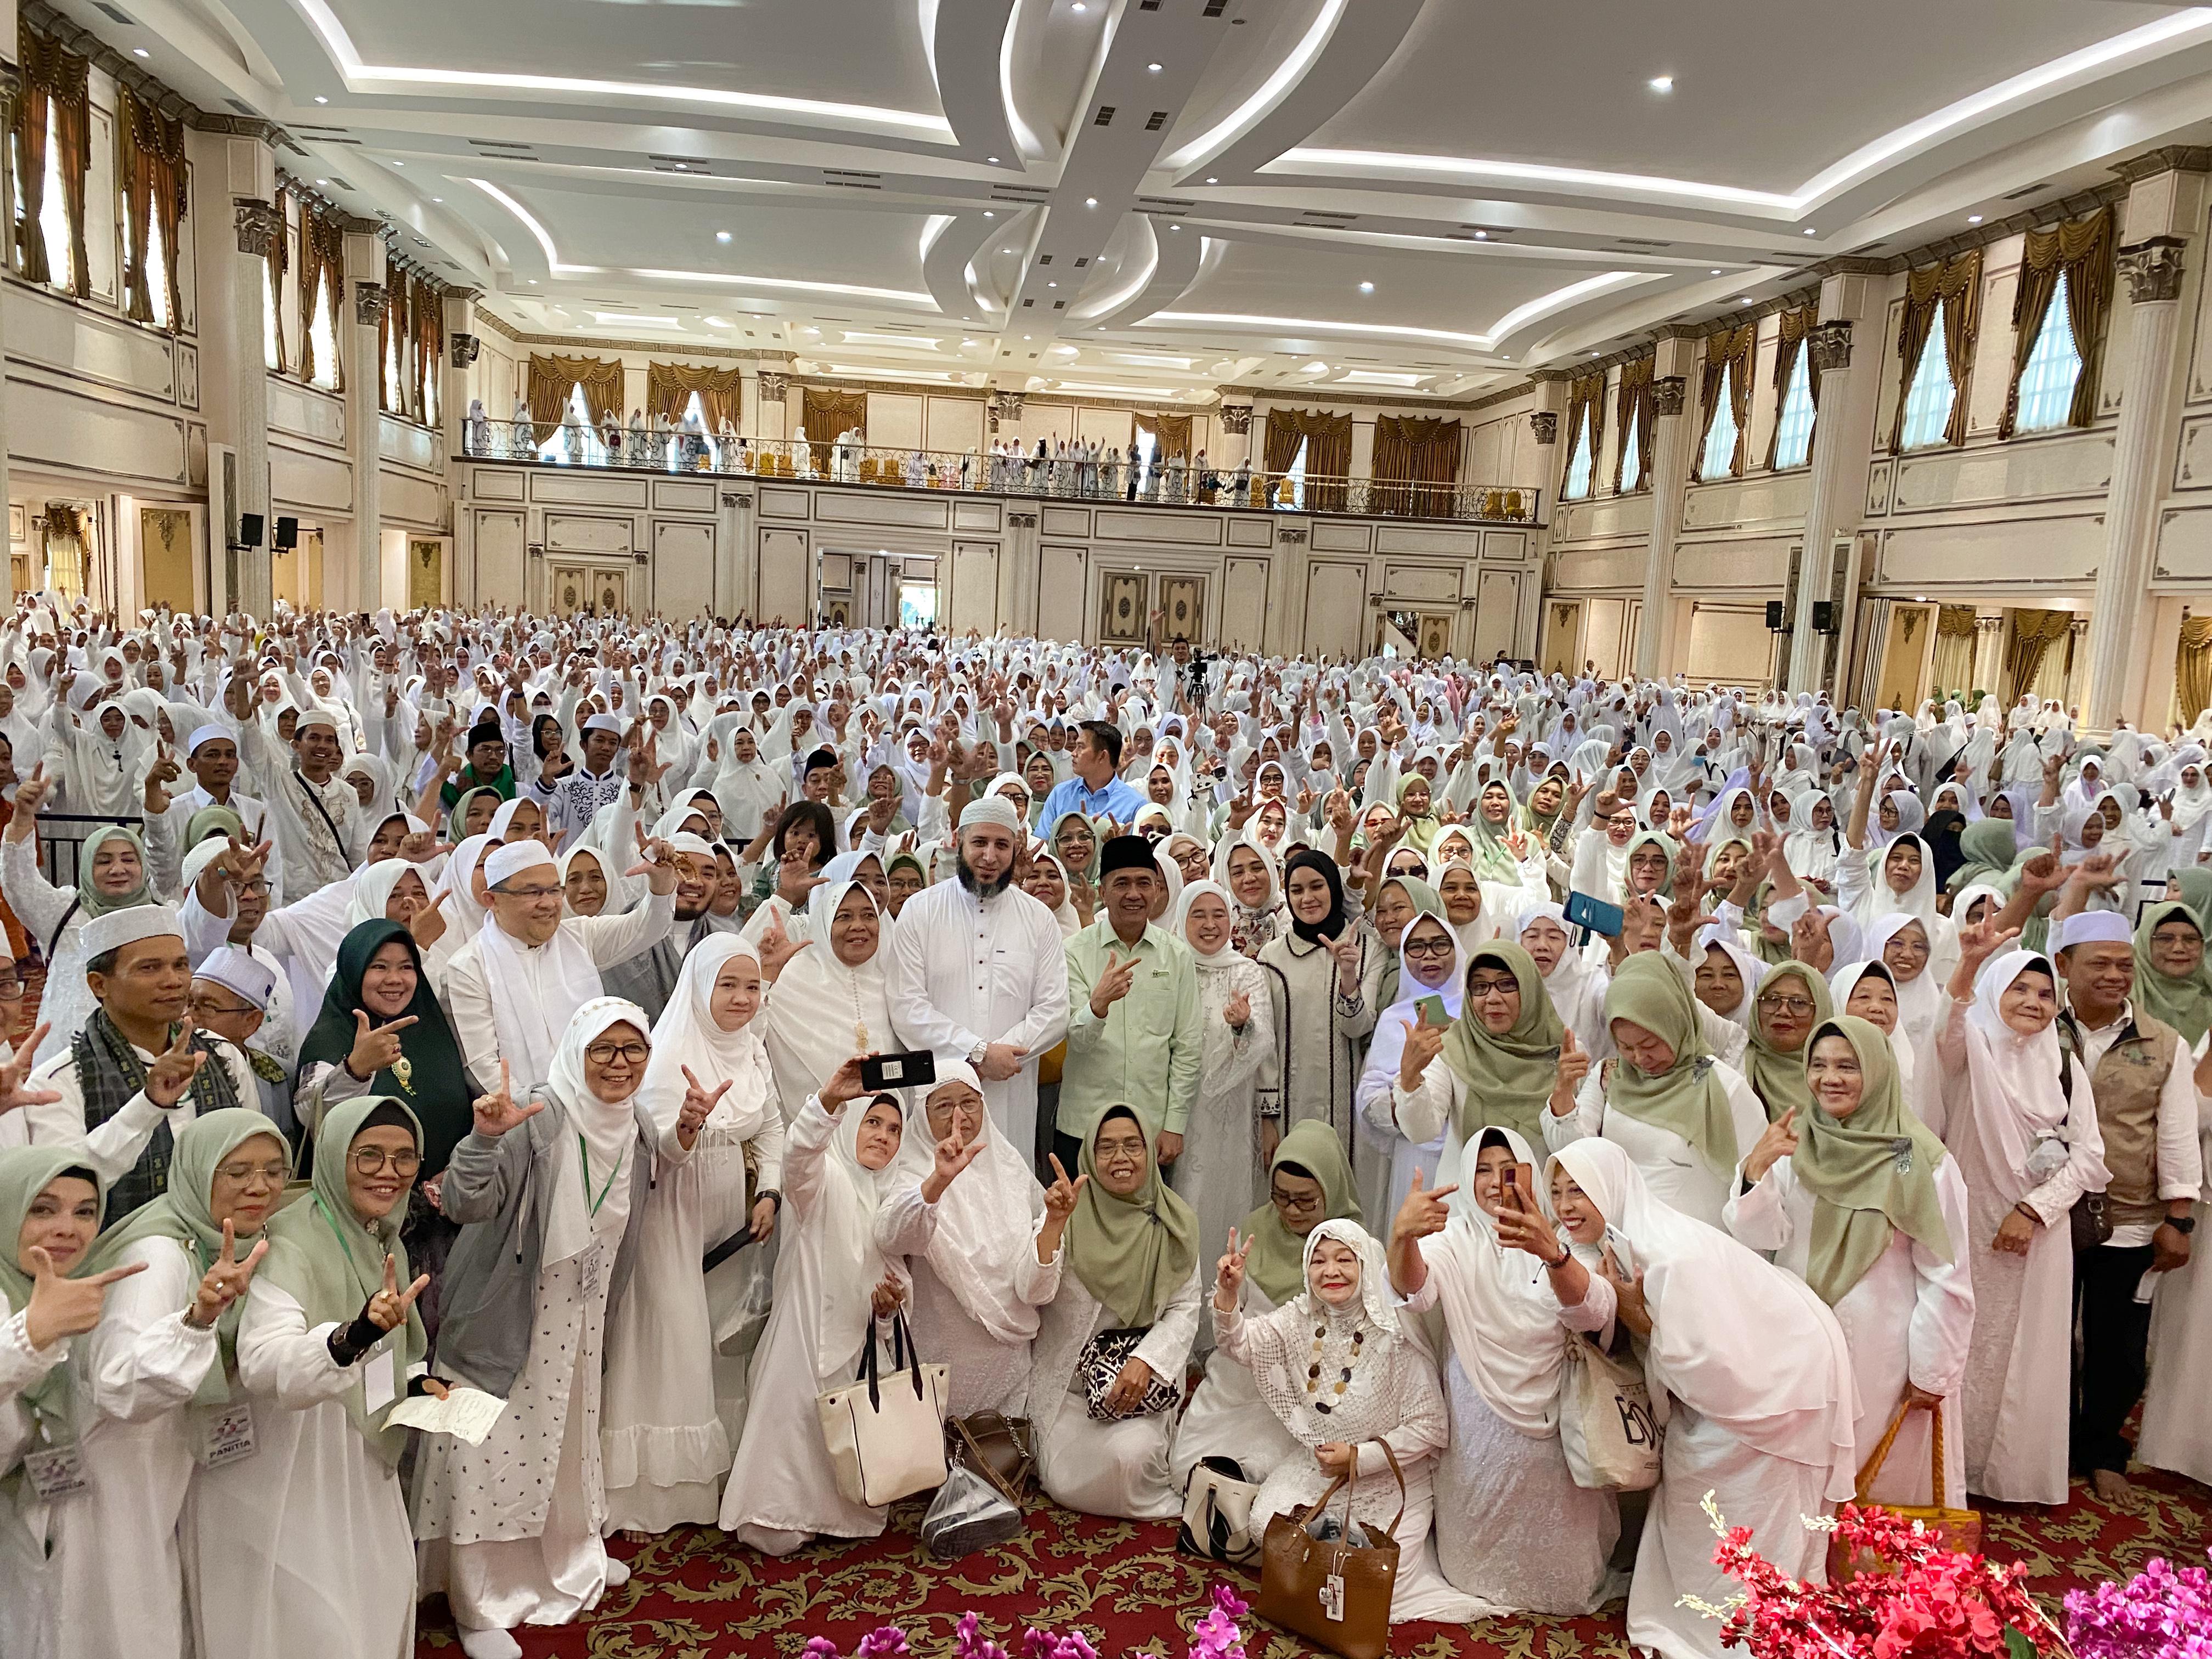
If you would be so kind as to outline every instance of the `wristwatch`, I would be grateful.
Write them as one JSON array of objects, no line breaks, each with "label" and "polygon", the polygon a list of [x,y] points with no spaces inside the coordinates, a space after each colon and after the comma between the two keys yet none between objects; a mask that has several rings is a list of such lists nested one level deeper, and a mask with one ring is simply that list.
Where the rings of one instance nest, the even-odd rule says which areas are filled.
[{"label": "wristwatch", "polygon": [[988,1041],[980,1042],[974,1047],[966,1057],[970,1066],[980,1067],[988,1054]]},{"label": "wristwatch", "polygon": [[2162,1224],[2172,1229],[2185,1237],[2193,1234],[2197,1224],[2197,1218],[2193,1214],[2179,1217],[2166,1216]]}]

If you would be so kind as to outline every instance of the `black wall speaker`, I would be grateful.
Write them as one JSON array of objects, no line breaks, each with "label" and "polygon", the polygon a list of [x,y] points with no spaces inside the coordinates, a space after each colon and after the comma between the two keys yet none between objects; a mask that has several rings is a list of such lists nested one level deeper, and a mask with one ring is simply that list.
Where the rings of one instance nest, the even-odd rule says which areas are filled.
[{"label": "black wall speaker", "polygon": [[1813,625],[1814,631],[1822,634],[1830,634],[1837,631],[1836,606],[1832,601],[1814,601],[1813,607]]},{"label": "black wall speaker", "polygon": [[1778,600],[1769,600],[1765,605],[1765,621],[1767,630],[1777,632],[1782,631],[1784,627],[1784,603]]},{"label": "black wall speaker", "polygon": [[242,548],[258,547],[262,543],[264,527],[264,515],[258,514],[245,514],[240,515],[238,544]]},{"label": "black wall speaker", "polygon": [[279,516],[276,519],[272,550],[295,550],[298,544],[298,520],[292,516]]}]

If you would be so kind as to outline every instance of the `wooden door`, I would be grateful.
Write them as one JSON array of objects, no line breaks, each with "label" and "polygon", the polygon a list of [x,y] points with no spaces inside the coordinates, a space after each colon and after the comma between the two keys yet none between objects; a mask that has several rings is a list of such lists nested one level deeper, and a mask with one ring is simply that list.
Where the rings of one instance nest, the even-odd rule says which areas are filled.
[{"label": "wooden door", "polygon": [[441,539],[410,538],[409,541],[409,572],[408,604],[410,609],[435,608],[443,603],[444,582],[444,544]]}]

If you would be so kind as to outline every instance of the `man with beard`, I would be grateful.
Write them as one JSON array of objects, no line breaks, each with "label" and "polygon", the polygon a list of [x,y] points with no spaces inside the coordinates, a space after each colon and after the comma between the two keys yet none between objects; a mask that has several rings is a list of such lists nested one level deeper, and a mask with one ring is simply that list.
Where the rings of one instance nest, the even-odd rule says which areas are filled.
[{"label": "man with beard", "polygon": [[989,794],[963,809],[957,841],[958,879],[930,887],[908,901],[890,940],[889,996],[894,1025],[901,1042],[974,1066],[997,1127],[1015,1147],[1028,1149],[1034,1142],[1037,1081],[1033,1060],[1059,1043],[1067,1030],[1067,975],[1059,923],[1042,903],[1011,885],[1024,828],[1011,801]]},{"label": "man with beard", "polygon": [[742,922],[734,917],[726,922],[711,913],[720,884],[720,872],[712,842],[695,833],[682,832],[671,838],[676,871],[674,922],[671,930],[648,950],[626,961],[602,968],[602,981],[607,994],[635,1001],[658,1022],[677,986],[684,958],[693,945],[714,931],[736,932]]}]

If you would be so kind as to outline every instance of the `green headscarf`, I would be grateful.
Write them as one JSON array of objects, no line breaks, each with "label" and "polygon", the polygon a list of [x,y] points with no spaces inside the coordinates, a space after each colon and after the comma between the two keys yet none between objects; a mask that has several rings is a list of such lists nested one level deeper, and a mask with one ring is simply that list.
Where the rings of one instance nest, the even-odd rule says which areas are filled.
[{"label": "green headscarf", "polygon": [[[1099,1109],[1085,1133],[1079,1160],[1080,1172],[1088,1176],[1063,1237],[1067,1265],[1098,1302],[1109,1309],[1122,1328],[1149,1328],[1188,1278],[1199,1259],[1198,1223],[1194,1211],[1161,1179],[1155,1156],[1158,1131],[1140,1107],[1110,1103]],[[1119,1113],[1135,1121],[1145,1140],[1146,1174],[1138,1191],[1126,1199],[1108,1192],[1098,1178],[1095,1160],[1095,1139],[1106,1121]]]},{"label": "green headscarf", "polygon": [[[1404,891],[1415,909],[1405,926],[1408,931],[1422,915],[1431,916],[1443,924],[1448,933],[1452,933],[1447,908],[1434,885],[1411,875],[1394,875],[1386,877],[1377,890],[1378,902],[1381,889],[1396,883]],[[1395,1001],[1401,981],[1401,951],[1392,951],[1385,967],[1378,999],[1381,1006],[1387,1009]]]},{"label": "green headscarf", "polygon": [[[1528,798],[1520,804],[1518,815],[1522,828],[1540,841],[1547,841],[1561,817],[1570,810],[1569,776],[1564,763],[1554,762],[1543,775],[1534,780]],[[1560,785],[1559,804],[1548,814],[1540,812],[1534,804],[1536,793],[1547,781]]]},{"label": "green headscarf", "polygon": [[1903,1103],[1890,1040],[1876,1025],[1853,1016],[1839,1016],[1818,1024],[1807,1042],[1807,1054],[1822,1036],[1841,1036],[1857,1054],[1863,1082],[1860,1105],[1847,1120],[1836,1120],[1814,1102],[1798,1120],[1799,1145],[1792,1158],[1795,1175],[1815,1198],[1805,1277],[1811,1288],[1832,1307],[1886,1252],[1897,1229],[1949,1261],[1954,1247],[1942,1213],[1933,1174],[1947,1153],[1942,1143]]},{"label": "green headscarf", "polygon": [[1082,822],[1091,831],[1093,845],[1091,856],[1084,870],[1067,869],[1071,879],[1093,883],[1097,880],[1100,854],[1103,838],[1099,835],[1097,826],[1087,816],[1073,808],[1055,817],[1043,836],[1047,849],[1060,858],[1064,870],[1068,868],[1066,858],[1061,854],[1057,837],[1060,826],[1072,817]]},{"label": "green headscarf", "polygon": [[[1488,779],[1477,792],[1472,812],[1465,828],[1474,845],[1473,867],[1479,879],[1516,883],[1521,879],[1520,864],[1506,842],[1509,836],[1518,833],[1522,809],[1509,784],[1502,779]],[[1504,823],[1493,825],[1481,809],[1482,797],[1493,787],[1505,790],[1509,810]]]},{"label": "green headscarf", "polygon": [[1673,837],[1660,830],[1645,830],[1633,837],[1625,848],[1620,902],[1626,904],[1632,890],[1629,887],[1631,866],[1638,849],[1647,845],[1657,847],[1665,858],[1665,872],[1662,884],[1652,895],[1663,902],[1672,900],[1674,872],[1679,848]]},{"label": "green headscarf", "polygon": [[1948,890],[1954,894],[1978,882],[1992,884],[2011,869],[2015,860],[2015,836],[2011,820],[1984,817],[1967,825],[1960,836],[1959,848],[1964,861],[1954,870],[1948,884]]},{"label": "green headscarf", "polygon": [[1774,1047],[1767,1038],[1759,999],[1783,988],[1780,981],[1793,979],[1802,981],[1814,1005],[1814,1027],[1828,1019],[1833,1012],[1832,994],[1825,978],[1806,963],[1794,960],[1774,966],[1751,992],[1752,1009],[1745,1068],[1746,1076],[1760,1099],[1771,1123],[1793,1107],[1802,1119],[1812,1103],[1806,1073],[1807,1047],[1785,1051]]},{"label": "green headscarf", "polygon": [[[143,842],[136,831],[119,825],[107,824],[94,830],[82,843],[79,857],[80,873],[77,896],[77,915],[82,921],[114,911],[153,902],[149,888],[147,854]],[[137,853],[142,876],[137,888],[121,896],[103,896],[95,887],[93,872],[97,849],[105,842],[112,838],[120,838]]]},{"label": "green headscarf", "polygon": [[2168,976],[2153,963],[2151,939],[2160,925],[2180,919],[2197,930],[2202,939],[2206,925],[2191,906],[2179,900],[2168,900],[2152,907],[2135,930],[2136,995],[2137,1009],[2173,1027],[2191,1048],[2212,1025],[2212,964],[2201,958],[2194,972],[2181,977]]},{"label": "green headscarf", "polygon": [[191,813],[187,818],[180,852],[186,853],[212,835],[235,836],[242,841],[249,838],[241,816],[233,808],[211,803]]},{"label": "green headscarf", "polygon": [[[310,1328],[331,1322],[347,1326],[362,1315],[368,1299],[382,1288],[385,1257],[392,1257],[397,1285],[404,1291],[413,1279],[401,1232],[408,1202],[404,1193],[391,1213],[372,1224],[362,1223],[349,1197],[347,1176],[351,1143],[379,1108],[390,1108],[405,1117],[419,1152],[423,1140],[421,1127],[404,1103],[386,1096],[369,1095],[346,1101],[327,1112],[317,1136],[326,1152],[316,1161],[311,1197],[288,1206],[265,1228],[270,1249],[258,1273],[299,1301]],[[356,1379],[342,1399],[349,1419],[388,1465],[396,1468],[406,1443],[404,1428],[380,1428],[372,1421],[366,1403],[366,1367],[390,1362],[381,1354],[356,1364]],[[417,1307],[410,1306],[396,1347],[402,1374],[427,1352],[427,1339]]]},{"label": "green headscarf", "polygon": [[488,794],[493,798],[496,805],[507,799],[494,786],[481,785],[460,791],[449,811],[448,831],[451,840],[457,844],[467,838],[469,833],[465,827],[466,816],[471,799],[477,793]]},{"label": "green headscarf", "polygon": [[1498,939],[1471,951],[1467,972],[1485,963],[1511,971],[1520,988],[1520,1012],[1513,1026],[1502,1036],[1492,1035],[1468,1006],[1446,1037],[1441,1056],[1465,1085],[1453,1130],[1463,1142],[1472,1144],[1481,1128],[1493,1124],[1510,1128],[1534,1145],[1541,1144],[1543,1115],[1554,1084],[1565,1027],[1553,1004],[1541,974],[1530,954],[1516,942]]},{"label": "green headscarf", "polygon": [[1791,940],[1786,936],[1778,940],[1768,939],[1763,923],[1764,913],[1774,896],[1771,878],[1763,878],[1755,888],[1751,902],[1745,910],[1745,933],[1750,941],[1749,951],[1755,958],[1771,967],[1779,965],[1793,959]]},{"label": "green headscarf", "polygon": [[2201,927],[2212,926],[2212,871],[2198,866],[2193,866],[2173,873],[2171,878],[2172,888],[2178,890],[2179,899],[2190,906]]},{"label": "green headscarf", "polygon": [[[1434,814],[1436,786],[1419,772],[1410,769],[1398,779],[1393,798],[1403,830],[1399,845],[1407,847],[1426,856],[1444,829]],[[1410,787],[1418,781],[1431,794],[1430,812],[1419,817],[1407,816],[1404,811],[1404,798]]]},{"label": "green headscarf", "polygon": [[[85,1271],[97,1272],[118,1265],[127,1247],[152,1237],[173,1239],[192,1256],[202,1275],[218,1260],[223,1246],[222,1228],[211,1214],[211,1187],[216,1170],[248,1139],[264,1134],[284,1148],[284,1136],[276,1123],[258,1111],[227,1107],[199,1115],[176,1134],[167,1191],[104,1232],[87,1254]],[[245,1298],[234,1298],[218,1320],[219,1363],[210,1366],[193,1399],[199,1405],[218,1405],[230,1399],[229,1374],[234,1367],[235,1332]],[[237,1234],[238,1259],[243,1261],[256,1234]]]},{"label": "green headscarf", "polygon": [[[21,1266],[15,1250],[27,1213],[37,1196],[58,1176],[74,1170],[92,1180],[104,1208],[105,1191],[85,1161],[82,1147],[41,1146],[0,1149],[0,1297],[14,1314],[27,1309],[33,1289],[33,1276]],[[21,1394],[57,1442],[71,1438],[72,1393],[67,1365],[57,1364]],[[74,1279],[82,1273],[92,1253],[88,1248],[63,1276]]]},{"label": "green headscarf", "polygon": [[[1297,1123],[1284,1135],[1268,1167],[1269,1182],[1286,1165],[1294,1165],[1322,1186],[1323,1198],[1322,1212],[1314,1224],[1334,1218],[1360,1219],[1362,1214],[1353,1176],[1336,1133],[1322,1119],[1308,1119]],[[1305,1287],[1303,1256],[1304,1237],[1290,1231],[1272,1200],[1253,1211],[1240,1225],[1240,1237],[1251,1241],[1246,1265],[1247,1279],[1278,1308],[1285,1306]]]},{"label": "green headscarf", "polygon": [[1686,1140],[1717,1170],[1733,1170],[1741,1157],[1728,1095],[1702,1033],[1693,995],[1684,975],[1659,952],[1644,951],[1630,956],[1615,972],[1604,1000],[1606,1022],[1626,1019],[1652,1033],[1672,1049],[1674,1063],[1664,1073],[1649,1075],[1623,1059],[1615,1065],[1606,1095],[1607,1104],[1638,1120],[1671,1132]]}]

